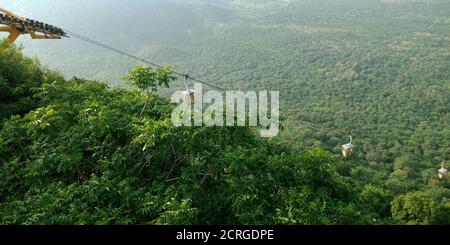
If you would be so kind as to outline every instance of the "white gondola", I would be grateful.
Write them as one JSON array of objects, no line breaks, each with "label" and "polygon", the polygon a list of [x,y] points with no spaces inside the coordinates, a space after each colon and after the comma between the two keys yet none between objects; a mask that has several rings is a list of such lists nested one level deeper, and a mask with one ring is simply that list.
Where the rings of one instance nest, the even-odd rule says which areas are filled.
[{"label": "white gondola", "polygon": [[353,154],[354,150],[354,145],[352,143],[352,137],[350,134],[350,143],[348,143],[344,145],[342,145],[342,155],[345,157],[349,157]]},{"label": "white gondola", "polygon": [[195,104],[195,90],[191,89],[189,89],[187,82],[188,78],[189,80],[189,76],[187,73],[184,77],[184,81],[186,89],[187,90],[183,91],[184,101],[187,105],[191,105],[190,106]]},{"label": "white gondola", "polygon": [[195,103],[195,91],[191,89],[187,89],[189,90],[183,91],[184,100],[187,105],[194,105]]},{"label": "white gondola", "polygon": [[441,168],[439,169],[438,174],[439,178],[442,179],[446,178],[448,171],[447,167],[446,169],[445,166],[445,162],[442,162],[441,164]]}]

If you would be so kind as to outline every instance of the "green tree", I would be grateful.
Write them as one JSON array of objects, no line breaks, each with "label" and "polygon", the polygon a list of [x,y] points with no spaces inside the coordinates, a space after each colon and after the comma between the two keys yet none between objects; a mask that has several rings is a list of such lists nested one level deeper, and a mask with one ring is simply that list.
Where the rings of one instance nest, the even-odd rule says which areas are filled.
[{"label": "green tree", "polygon": [[154,70],[150,67],[146,66],[139,66],[134,69],[129,71],[129,75],[124,78],[128,83],[142,90],[145,94],[146,98],[144,106],[140,114],[142,116],[148,104],[149,97],[151,92],[156,92],[158,88],[162,86],[169,87],[169,83],[177,78],[172,75],[171,67],[168,66]]},{"label": "green tree", "polygon": [[365,203],[366,204],[372,208],[372,210],[382,218],[390,217],[391,215],[390,210],[391,212],[391,208],[390,204],[393,198],[392,194],[387,190],[373,185],[369,184],[364,187],[364,189],[361,194],[361,198]]},{"label": "green tree", "polygon": [[20,48],[10,45],[5,41],[0,40],[0,121],[13,115],[22,115],[28,112],[32,109],[38,107],[38,102],[33,96],[35,89],[40,87],[42,83],[50,81],[60,80],[63,78],[58,73],[50,71],[41,65],[37,59],[31,59],[23,56]]},{"label": "green tree", "polygon": [[448,224],[450,217],[449,209],[450,205],[450,201],[447,199],[445,199],[441,202],[431,195],[425,192],[412,192],[400,196],[394,199],[392,203],[392,213],[393,217],[404,222],[408,224]]}]

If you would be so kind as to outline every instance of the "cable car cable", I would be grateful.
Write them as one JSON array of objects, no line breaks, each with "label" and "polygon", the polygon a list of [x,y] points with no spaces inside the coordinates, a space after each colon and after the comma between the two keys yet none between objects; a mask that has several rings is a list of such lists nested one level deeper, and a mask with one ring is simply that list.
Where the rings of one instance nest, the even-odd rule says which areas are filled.
[{"label": "cable car cable", "polygon": [[[63,31],[76,38],[81,40],[95,45],[111,51],[128,57],[142,62],[157,68],[164,68],[164,66],[155,63],[139,57],[121,50],[115,48],[94,40],[75,33],[67,30]],[[203,84],[217,89],[222,91],[226,90],[222,88],[209,82],[204,81],[190,76],[190,75],[175,71],[172,71],[172,73],[179,76],[180,77],[184,77],[186,81],[188,79],[189,79],[193,81],[198,82]]]}]

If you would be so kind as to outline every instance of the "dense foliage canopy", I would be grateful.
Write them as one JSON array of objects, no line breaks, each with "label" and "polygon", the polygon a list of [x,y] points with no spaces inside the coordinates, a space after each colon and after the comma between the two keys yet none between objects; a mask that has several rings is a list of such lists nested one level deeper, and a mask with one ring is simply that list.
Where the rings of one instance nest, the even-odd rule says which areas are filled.
[{"label": "dense foliage canopy", "polygon": [[[252,129],[240,127],[200,128],[173,127],[169,118],[173,104],[153,93],[148,100],[148,104],[142,118],[139,113],[146,100],[141,92],[110,88],[102,83],[77,79],[67,81],[60,78],[53,81],[43,82],[33,90],[37,108],[22,116],[13,116],[5,121],[0,132],[0,200],[1,222],[7,224],[192,224],[221,224],[225,223],[260,224],[285,223],[314,224],[367,223],[372,214],[365,212],[361,201],[353,190],[350,179],[340,176],[335,169],[336,160],[328,153],[319,149],[303,152],[296,152],[276,143],[261,140]],[[19,56],[21,51],[3,44],[2,51]],[[19,65],[27,59],[10,62],[11,69],[23,69]],[[35,73],[40,73],[39,66],[34,64]]]},{"label": "dense foliage canopy", "polygon": [[[271,140],[262,140],[249,128],[175,128],[170,123],[171,104],[153,92],[171,79],[138,80],[135,74],[147,74],[150,78],[168,71],[138,68],[128,76],[139,91],[111,88],[102,83],[80,79],[65,80],[60,75],[41,66],[37,60],[24,57],[18,49],[2,43],[0,53],[0,180],[1,223],[224,223],[381,224],[449,224],[450,186],[448,180],[439,180],[436,173],[442,160],[450,161],[450,35],[448,31],[450,0],[266,0],[262,1],[192,0],[165,0],[124,2],[73,0],[56,5],[46,4],[47,0],[37,2],[4,0],[6,4],[30,14],[39,12],[51,21],[57,11],[63,16],[55,23],[161,64],[168,63],[228,89],[251,90],[280,90],[282,116],[286,118],[281,136]],[[122,87],[121,77],[136,64],[132,61],[73,39],[57,42],[25,43],[25,52],[36,51],[42,61],[70,76],[76,74],[87,78],[106,79],[109,86]],[[345,159],[338,156],[342,144],[347,142],[350,130],[354,136],[355,156]],[[158,90],[165,97],[174,89],[184,87],[180,81],[174,81],[168,89]]]}]

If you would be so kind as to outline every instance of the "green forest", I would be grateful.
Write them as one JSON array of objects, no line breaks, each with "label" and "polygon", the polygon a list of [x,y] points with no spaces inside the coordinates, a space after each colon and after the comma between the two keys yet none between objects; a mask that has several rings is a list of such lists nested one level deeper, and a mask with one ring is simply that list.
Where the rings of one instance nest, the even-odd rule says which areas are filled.
[{"label": "green forest", "polygon": [[[450,0],[366,0],[219,1],[205,0],[132,2],[129,7],[133,12],[121,12],[112,16],[111,11],[123,7],[120,1],[102,10],[108,1],[99,0],[89,9],[83,9],[84,20],[73,17],[60,20],[53,15],[58,11],[37,7],[45,18],[71,28],[76,20],[89,22],[95,17],[100,19],[92,26],[78,25],[72,29],[147,59],[187,71],[224,88],[247,91],[268,89],[280,91],[283,130],[277,138],[260,138],[257,129],[248,127],[174,127],[170,119],[175,106],[168,98],[171,92],[184,87],[181,80],[172,78],[170,68],[145,70],[152,75],[150,87],[141,86],[134,75],[143,69],[134,61],[76,40],[45,41],[20,39],[24,44],[0,43],[0,224],[314,224],[415,225],[450,224],[450,178],[437,178],[441,161],[450,161]],[[348,143],[350,133],[353,137],[356,153],[347,159],[340,154],[342,144]],[[74,2],[60,4],[63,16],[81,12]],[[10,1],[9,6],[28,14],[30,7],[20,1]],[[139,24],[131,25],[126,16],[130,14],[140,16],[138,23],[147,23],[143,33]],[[109,32],[100,26],[108,26],[110,20],[118,32]],[[158,9],[148,16],[141,11],[147,8]]]},{"label": "green forest", "polygon": [[[254,129],[242,127],[193,128],[172,126],[170,119],[172,104],[155,93],[149,95],[149,105],[141,116],[140,112],[147,98],[140,91],[109,87],[104,83],[79,79],[66,80],[60,75],[43,67],[37,60],[24,57],[19,49],[2,42],[0,50],[1,74],[1,108],[3,121],[0,133],[0,198],[1,223],[6,224],[390,224],[398,223],[417,224],[441,224],[450,222],[449,182],[436,180],[434,168],[429,171],[429,179],[426,183],[400,181],[394,171],[413,175],[415,171],[406,158],[396,159],[393,174],[383,183],[384,171],[371,175],[375,170],[365,166],[351,166],[362,161],[355,159],[349,162],[320,147],[299,151],[277,140],[261,139]],[[422,190],[413,190],[420,185]],[[374,175],[380,182],[373,181]]]}]

